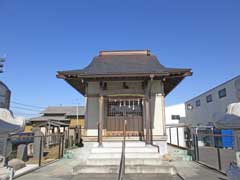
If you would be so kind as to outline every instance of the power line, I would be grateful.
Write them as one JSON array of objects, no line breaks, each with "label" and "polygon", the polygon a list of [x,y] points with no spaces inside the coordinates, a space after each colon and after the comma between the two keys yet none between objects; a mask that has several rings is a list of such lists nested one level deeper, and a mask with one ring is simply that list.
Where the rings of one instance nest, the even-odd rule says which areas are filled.
[{"label": "power line", "polygon": [[32,109],[23,107],[15,106],[11,106],[11,108],[19,109],[24,110],[31,111],[40,112],[41,110]]},{"label": "power line", "polygon": [[39,114],[35,113],[37,114],[33,113],[27,113],[13,110],[14,115],[20,115],[33,116],[37,116],[38,115],[39,117]]},{"label": "power line", "polygon": [[29,107],[43,109],[47,107],[45,107],[39,106],[26,104],[24,103],[20,103],[15,101],[11,101],[11,103],[23,106]]}]

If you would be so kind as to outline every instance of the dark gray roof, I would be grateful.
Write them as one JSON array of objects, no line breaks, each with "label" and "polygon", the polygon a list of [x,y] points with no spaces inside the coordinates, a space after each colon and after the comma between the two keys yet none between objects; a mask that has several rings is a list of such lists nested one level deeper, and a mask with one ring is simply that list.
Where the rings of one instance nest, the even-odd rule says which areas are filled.
[{"label": "dark gray roof", "polygon": [[88,66],[83,69],[77,70],[64,71],[60,71],[58,72],[59,74],[70,75],[87,76],[104,75],[119,75],[128,74],[126,75],[133,74],[158,74],[169,75],[170,72],[175,72],[179,71],[184,72],[190,71],[190,69],[183,69],[167,68],[160,64],[156,56],[152,55],[133,54],[135,55],[104,55],[95,57],[92,62]]},{"label": "dark gray roof", "polygon": [[160,78],[165,79],[164,84],[164,91],[166,95],[180,83],[184,78],[184,77],[192,75],[191,69],[173,68],[168,68],[160,64],[156,56],[150,54],[150,50],[138,50],[136,51],[106,51],[100,52],[99,56],[95,57],[91,63],[86,67],[82,69],[78,70],[62,71],[58,71],[57,77],[65,79],[69,84],[84,95],[85,95],[86,81],[96,78],[100,79],[107,78],[115,78],[111,80],[118,78],[128,77],[135,78],[149,78],[150,75],[154,75],[155,78]]},{"label": "dark gray roof", "polygon": [[[68,116],[76,116],[77,114],[77,106],[50,106],[46,108],[42,113],[47,115],[52,114],[60,114]],[[83,106],[78,106],[78,115],[80,116],[84,116],[85,114],[85,107]]]}]

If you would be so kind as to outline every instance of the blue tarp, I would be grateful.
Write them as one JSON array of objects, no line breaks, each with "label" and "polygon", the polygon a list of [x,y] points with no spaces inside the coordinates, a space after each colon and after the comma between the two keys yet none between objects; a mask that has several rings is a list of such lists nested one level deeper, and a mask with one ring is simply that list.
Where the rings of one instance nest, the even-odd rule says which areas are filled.
[{"label": "blue tarp", "polygon": [[[233,146],[234,141],[233,134],[233,130],[221,130],[223,137],[222,135],[222,144],[224,148],[234,147]],[[226,135],[228,136],[223,136],[225,135]]]}]

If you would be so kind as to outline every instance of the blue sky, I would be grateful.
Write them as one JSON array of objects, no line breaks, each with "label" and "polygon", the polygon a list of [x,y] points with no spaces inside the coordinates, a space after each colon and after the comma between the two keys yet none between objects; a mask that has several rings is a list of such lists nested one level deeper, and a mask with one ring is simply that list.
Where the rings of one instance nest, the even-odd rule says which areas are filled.
[{"label": "blue sky", "polygon": [[[83,104],[83,97],[75,90],[62,80],[55,77],[57,70],[79,69],[85,67],[100,50],[129,49],[150,49],[153,54],[157,55],[162,64],[169,67],[183,67],[192,68],[193,76],[185,79],[166,99],[167,105],[183,102],[235,76],[240,74],[240,1],[222,0],[180,0],[131,0],[127,1],[119,0],[88,0],[82,1],[74,0],[70,1],[48,0],[35,1],[29,0],[0,0],[0,57],[7,53],[7,61],[4,68],[5,72],[0,75],[0,79],[6,83],[12,91],[12,101],[36,106],[61,105],[73,105],[78,101]],[[17,115],[34,114],[38,112],[16,108],[21,105],[12,104],[13,110]]]}]

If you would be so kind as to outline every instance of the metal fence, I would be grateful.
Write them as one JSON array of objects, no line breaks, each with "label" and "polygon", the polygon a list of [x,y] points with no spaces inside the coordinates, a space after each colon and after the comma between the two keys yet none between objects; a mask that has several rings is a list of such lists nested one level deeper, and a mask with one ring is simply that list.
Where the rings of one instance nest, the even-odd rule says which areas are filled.
[{"label": "metal fence", "polygon": [[[205,134],[201,133],[197,134],[196,133],[192,135],[193,141],[192,145],[193,145],[192,151],[193,159],[198,162],[225,173],[230,163],[236,161],[236,157],[235,152],[233,148],[234,136],[225,134]],[[223,139],[227,140],[231,140],[229,141],[232,142],[232,145],[228,145],[227,147],[222,144]]]},{"label": "metal fence", "polygon": [[75,147],[75,143],[78,141],[72,137],[67,135],[63,133],[57,134],[52,134],[44,136],[35,136],[31,133],[27,134],[26,133],[22,135],[20,134],[13,135],[6,137],[0,137],[1,147],[0,149],[2,149],[0,153],[1,154],[6,157],[6,166],[13,159],[19,159],[24,161],[26,165],[31,165],[29,164],[41,166],[55,161],[63,157],[65,150],[71,148]]},{"label": "metal fence", "polygon": [[193,160],[209,167],[225,173],[231,162],[236,162],[236,154],[233,148],[234,144],[234,137],[232,134],[228,134],[220,133],[221,131],[216,130],[215,132],[212,128],[202,129],[198,129],[198,131],[195,129],[190,129],[187,127],[167,127],[168,144],[181,148],[188,150],[188,155],[191,155]]}]

